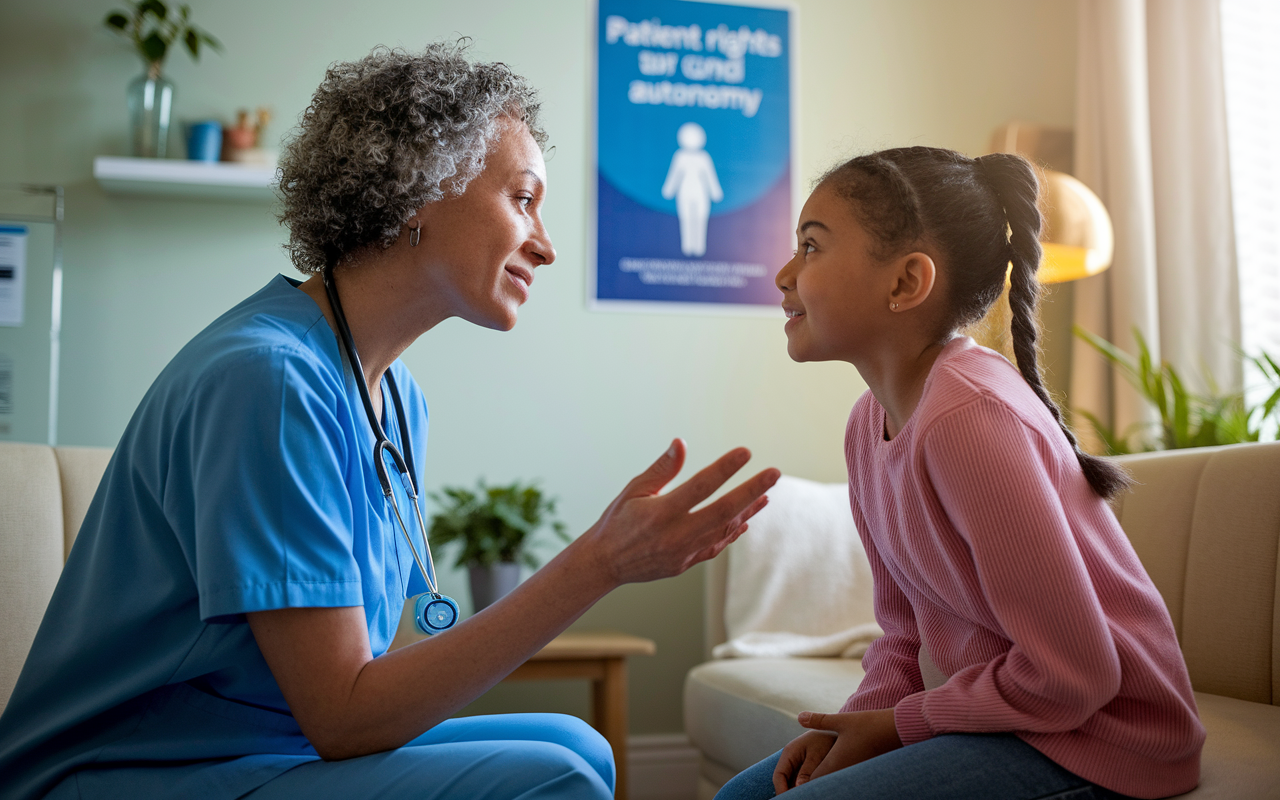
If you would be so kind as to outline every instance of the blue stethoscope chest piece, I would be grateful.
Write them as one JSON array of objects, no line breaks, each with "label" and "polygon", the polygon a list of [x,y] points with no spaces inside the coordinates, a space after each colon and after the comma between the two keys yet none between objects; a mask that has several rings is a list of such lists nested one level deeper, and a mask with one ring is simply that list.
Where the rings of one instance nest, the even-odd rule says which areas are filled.
[{"label": "blue stethoscope chest piece", "polygon": [[432,635],[446,630],[454,625],[459,617],[459,609],[457,603],[451,598],[435,592],[428,592],[418,596],[415,605],[415,625],[420,632],[428,635]]}]

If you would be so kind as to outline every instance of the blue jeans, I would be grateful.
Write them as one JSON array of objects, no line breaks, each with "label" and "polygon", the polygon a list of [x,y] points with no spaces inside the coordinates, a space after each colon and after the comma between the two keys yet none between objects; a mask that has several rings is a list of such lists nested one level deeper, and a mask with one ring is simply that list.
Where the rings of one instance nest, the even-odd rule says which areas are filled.
[{"label": "blue jeans", "polygon": [[[1012,734],[953,734],[940,736],[902,748],[802,784],[786,793],[788,800],[892,800],[907,798],[914,800],[1122,800],[1126,797],[1095,785],[1061,767]],[[716,796],[716,800],[762,800],[775,797],[772,776],[781,751],[742,772],[726,784]]]}]

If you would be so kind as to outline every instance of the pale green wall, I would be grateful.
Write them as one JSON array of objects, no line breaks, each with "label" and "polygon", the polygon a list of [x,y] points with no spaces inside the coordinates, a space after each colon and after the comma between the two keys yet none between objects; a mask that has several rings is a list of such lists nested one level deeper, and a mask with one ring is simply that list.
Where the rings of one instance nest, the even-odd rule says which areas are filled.
[{"label": "pale green wall", "polygon": [[[832,365],[793,365],[786,356],[780,320],[588,313],[584,306],[591,5],[586,2],[513,2],[193,0],[195,19],[223,40],[227,51],[194,65],[182,54],[169,61],[180,119],[229,113],[238,106],[270,105],[277,113],[276,137],[298,116],[328,62],[362,56],[376,43],[408,46],[463,33],[475,39],[475,57],[506,61],[541,88],[553,145],[546,221],[560,256],[540,277],[516,331],[505,335],[448,322],[409,349],[404,358],[428,395],[433,421],[427,467],[429,484],[537,477],[562,500],[563,515],[576,531],[589,526],[618,489],[677,435],[687,438],[695,465],[741,443],[756,451],[753,469],[773,464],[788,473],[829,481],[843,480],[841,442],[844,420],[862,386],[853,370]],[[110,197],[91,180],[92,157],[125,152],[124,85],[141,70],[129,51],[99,27],[110,0],[48,0],[7,6],[0,34],[0,181],[61,182],[67,189],[61,443],[113,445],[147,386],[177,349],[216,315],[290,266],[278,246],[284,238],[266,206]],[[800,163],[806,180],[844,154],[901,144],[934,144],[983,153],[991,129],[1012,117],[1069,125],[1073,120],[1074,0],[801,0],[799,7]],[[677,579],[619,590],[587,614],[581,626],[617,628],[653,637],[659,655],[632,662],[632,730],[641,733],[679,730],[682,675],[701,658],[701,571]],[[581,686],[501,686],[471,710],[586,710],[586,692]],[[462,574],[445,573],[444,588],[465,598]]]}]

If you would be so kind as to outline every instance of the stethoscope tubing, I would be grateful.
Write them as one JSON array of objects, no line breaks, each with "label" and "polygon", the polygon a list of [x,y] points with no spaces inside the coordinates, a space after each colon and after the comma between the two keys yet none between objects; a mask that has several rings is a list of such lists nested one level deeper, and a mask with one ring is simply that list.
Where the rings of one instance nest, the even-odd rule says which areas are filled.
[{"label": "stethoscope tubing", "polygon": [[[433,560],[425,524],[419,504],[412,464],[412,452],[408,428],[398,389],[389,369],[384,374],[396,411],[402,443],[406,451],[405,456],[389,441],[374,409],[356,347],[339,298],[331,268],[326,268],[321,276],[337,325],[339,337],[349,359],[359,394],[375,438],[374,453],[375,469],[384,494],[389,499],[396,519],[431,594],[438,595]],[[427,561],[425,565],[404,521],[399,505],[394,495],[384,459],[384,453],[390,455],[400,475],[402,485],[413,507],[423,542]]]}]

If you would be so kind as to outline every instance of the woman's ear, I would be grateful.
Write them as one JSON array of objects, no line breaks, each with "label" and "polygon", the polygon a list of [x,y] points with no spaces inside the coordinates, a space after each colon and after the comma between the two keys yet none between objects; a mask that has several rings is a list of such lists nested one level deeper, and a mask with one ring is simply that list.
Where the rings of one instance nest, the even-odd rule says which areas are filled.
[{"label": "woman's ear", "polygon": [[930,296],[935,286],[937,277],[936,265],[929,254],[917,251],[907,254],[895,260],[893,267],[894,281],[889,297],[889,306],[891,311],[904,311],[919,306]]}]

